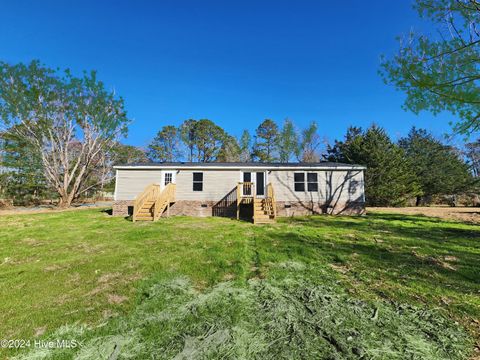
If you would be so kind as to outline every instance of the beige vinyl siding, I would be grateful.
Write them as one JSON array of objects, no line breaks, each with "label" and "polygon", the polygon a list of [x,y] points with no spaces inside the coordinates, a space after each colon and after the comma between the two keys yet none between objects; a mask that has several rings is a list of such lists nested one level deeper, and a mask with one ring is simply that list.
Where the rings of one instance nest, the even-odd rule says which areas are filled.
[{"label": "beige vinyl siding", "polygon": [[153,183],[161,184],[161,170],[121,170],[117,170],[115,200],[133,200],[139,194],[149,185]]},{"label": "beige vinyl siding", "polygon": [[[300,169],[296,170],[273,170],[267,171],[266,183],[271,182],[273,184],[277,201],[294,202],[302,202],[306,201],[323,202],[327,201],[340,203],[364,200],[364,179],[362,170],[319,170],[315,171]],[[175,171],[176,185],[176,200],[213,201],[219,201],[235,188],[241,177],[241,171],[237,169],[218,170],[214,169],[182,170],[168,170],[163,171]],[[158,169],[145,170],[125,169],[118,169],[116,183],[116,200],[133,200],[150,184],[162,182],[162,170]],[[318,192],[308,192],[305,184],[305,192],[294,192],[294,172],[304,172],[306,181],[308,172],[314,172],[318,174]],[[203,191],[193,191],[193,172],[203,172]]]},{"label": "beige vinyl siding", "polygon": [[[353,170],[347,171],[343,170],[321,171],[312,171],[300,170],[272,170],[268,177],[268,181],[272,183],[275,191],[276,201],[297,202],[311,201],[318,202],[324,202],[328,200],[336,202],[363,201],[363,170]],[[295,192],[294,187],[294,173],[301,172],[305,173],[305,192]],[[318,192],[313,192],[307,191],[307,173],[318,173]]]},{"label": "beige vinyl siding", "polygon": [[[231,191],[236,188],[240,178],[240,170],[207,170],[179,170],[176,175],[176,200],[183,200],[210,201],[216,201],[220,200]],[[203,191],[193,191],[193,172],[203,172]]]}]

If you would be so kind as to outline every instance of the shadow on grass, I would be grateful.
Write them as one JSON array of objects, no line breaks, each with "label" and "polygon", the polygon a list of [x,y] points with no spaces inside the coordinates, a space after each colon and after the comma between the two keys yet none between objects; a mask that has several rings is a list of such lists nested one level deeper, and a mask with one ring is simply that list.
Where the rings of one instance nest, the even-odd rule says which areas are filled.
[{"label": "shadow on grass", "polygon": [[[480,292],[480,278],[477,273],[480,266],[480,226],[470,226],[465,224],[420,216],[389,214],[375,214],[364,217],[327,217],[323,216],[304,218],[293,218],[286,221],[289,225],[302,225],[295,229],[267,234],[271,241],[277,241],[285,247],[286,251],[304,254],[307,247],[334,263],[343,263],[350,267],[348,276],[372,283],[385,281],[412,289],[420,296],[430,296],[432,291],[441,287],[450,294],[455,293],[459,301],[463,295],[473,296]],[[480,309],[468,301],[456,305],[466,309],[468,313],[480,315]]]},{"label": "shadow on grass", "polygon": [[113,215],[113,209],[109,208],[110,209],[103,209],[99,212],[104,213],[111,216]]}]

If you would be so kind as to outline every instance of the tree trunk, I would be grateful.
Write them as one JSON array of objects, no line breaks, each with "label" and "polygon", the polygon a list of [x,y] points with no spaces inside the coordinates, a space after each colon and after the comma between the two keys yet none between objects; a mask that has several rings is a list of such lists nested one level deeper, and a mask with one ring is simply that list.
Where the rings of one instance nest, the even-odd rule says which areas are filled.
[{"label": "tree trunk", "polygon": [[74,197],[74,195],[73,191],[71,191],[73,192],[60,194],[60,200],[57,206],[58,208],[62,208],[62,209],[70,207]]},{"label": "tree trunk", "polygon": [[418,206],[417,207],[421,205],[422,198],[421,196],[417,196],[416,199],[416,205],[414,206]]}]

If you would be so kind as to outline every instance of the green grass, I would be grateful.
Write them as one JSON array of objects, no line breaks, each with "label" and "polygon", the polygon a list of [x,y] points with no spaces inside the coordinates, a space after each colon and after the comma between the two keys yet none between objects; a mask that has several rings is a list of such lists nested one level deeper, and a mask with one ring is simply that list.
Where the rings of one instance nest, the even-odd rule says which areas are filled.
[{"label": "green grass", "polygon": [[[391,214],[372,214],[365,217],[334,217],[320,216],[281,220],[276,225],[262,226],[220,218],[168,218],[155,223],[133,223],[97,210],[0,217],[0,338],[12,339],[57,338],[68,335],[82,340],[83,346],[77,352],[70,350],[43,353],[52,358],[71,358],[74,353],[81,358],[107,358],[117,344],[123,357],[144,358],[154,353],[159,358],[215,358],[223,356],[227,358],[297,358],[464,358],[472,351],[473,343],[480,338],[477,321],[480,317],[480,226],[423,217]],[[20,353],[38,356],[43,352]]]}]

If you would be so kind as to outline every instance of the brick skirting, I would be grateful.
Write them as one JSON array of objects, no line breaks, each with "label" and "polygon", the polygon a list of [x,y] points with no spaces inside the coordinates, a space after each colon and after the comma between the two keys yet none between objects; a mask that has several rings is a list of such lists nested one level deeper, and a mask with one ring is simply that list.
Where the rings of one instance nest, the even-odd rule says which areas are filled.
[{"label": "brick skirting", "polygon": [[[222,205],[222,207],[216,206],[217,202],[211,201],[189,201],[184,200],[180,201],[177,201],[171,205],[169,212],[171,216],[180,215],[197,217],[220,216],[227,216],[231,217],[236,216],[236,210],[231,203],[227,206]],[[129,213],[129,207],[133,207],[134,200],[119,200],[114,202],[112,210],[112,214],[115,216],[130,216],[133,210],[132,208]]]},{"label": "brick skirting", "polygon": [[[352,215],[360,215],[365,213],[365,204],[361,202],[356,202],[329,204],[313,202],[285,202],[277,201],[277,216],[297,216],[317,214]],[[180,215],[198,217],[218,216],[229,217],[236,217],[236,202],[220,203],[212,201],[192,201],[182,200],[174,203],[170,209],[170,215]],[[133,200],[119,200],[114,202],[112,211],[114,216],[127,216],[132,214],[129,211],[129,207],[133,207]]]},{"label": "brick skirting", "polygon": [[118,200],[118,201],[114,201],[112,208],[112,215],[117,216],[127,216],[132,214],[130,213],[129,213],[128,209],[130,206],[133,207],[134,200]]},{"label": "brick skirting", "polygon": [[347,215],[361,215],[365,213],[365,204],[362,202],[357,202],[329,203],[331,204],[314,202],[286,202],[276,201],[277,209],[277,215],[286,217],[293,216],[299,216],[317,214]]}]

